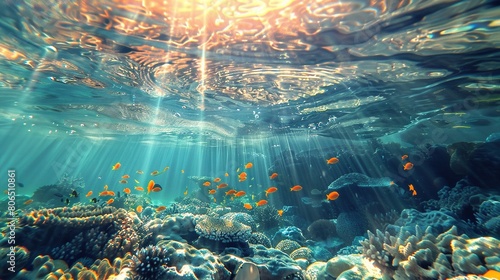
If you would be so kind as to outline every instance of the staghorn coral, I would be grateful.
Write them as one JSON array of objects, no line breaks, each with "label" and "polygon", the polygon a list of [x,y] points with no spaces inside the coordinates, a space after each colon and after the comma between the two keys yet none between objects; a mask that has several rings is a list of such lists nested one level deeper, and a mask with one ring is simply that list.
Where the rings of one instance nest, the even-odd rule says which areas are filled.
[{"label": "staghorn coral", "polygon": [[145,248],[142,248],[136,252],[132,258],[132,272],[137,276],[133,279],[140,280],[157,279],[167,272],[165,265],[169,261],[166,250],[164,248],[151,245]]},{"label": "staghorn coral", "polygon": [[415,235],[401,229],[398,236],[392,236],[387,232],[383,233],[379,230],[374,234],[368,231],[368,239],[361,242],[363,255],[370,259],[387,274],[396,279],[443,279],[462,275],[484,273],[488,269],[498,268],[500,260],[497,256],[500,241],[494,238],[485,238],[469,239],[467,235],[458,236],[455,225],[447,231],[435,236],[429,226],[424,232],[416,225]]},{"label": "staghorn coral", "polygon": [[239,222],[227,219],[207,216],[197,221],[195,228],[196,233],[205,238],[216,241],[220,241],[224,243],[233,242],[246,242],[251,235],[251,227],[243,224]]}]

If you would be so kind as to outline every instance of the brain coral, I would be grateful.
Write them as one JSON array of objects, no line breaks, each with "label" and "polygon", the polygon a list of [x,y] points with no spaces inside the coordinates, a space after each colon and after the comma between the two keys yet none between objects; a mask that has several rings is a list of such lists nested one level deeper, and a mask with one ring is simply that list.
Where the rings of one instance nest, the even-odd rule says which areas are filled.
[{"label": "brain coral", "polygon": [[246,242],[251,235],[251,227],[243,224],[239,222],[221,218],[215,217],[205,216],[205,217],[196,222],[195,230],[197,234],[203,237],[211,240],[220,241],[224,243],[231,242]]}]

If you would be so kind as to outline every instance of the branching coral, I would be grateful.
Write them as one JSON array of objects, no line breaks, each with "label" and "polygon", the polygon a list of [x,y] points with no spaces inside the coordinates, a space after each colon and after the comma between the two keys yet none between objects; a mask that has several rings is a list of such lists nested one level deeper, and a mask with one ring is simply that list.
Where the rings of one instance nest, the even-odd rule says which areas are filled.
[{"label": "branching coral", "polygon": [[467,235],[457,236],[457,228],[453,226],[450,230],[434,236],[430,227],[424,232],[416,225],[415,235],[401,230],[398,236],[392,236],[387,232],[383,233],[379,230],[374,234],[368,231],[368,239],[361,242],[363,254],[368,258],[372,260],[386,273],[397,279],[442,279],[462,275],[483,273],[488,269],[493,269],[499,265],[500,259],[496,257],[500,241],[494,238],[485,238],[469,239]]}]

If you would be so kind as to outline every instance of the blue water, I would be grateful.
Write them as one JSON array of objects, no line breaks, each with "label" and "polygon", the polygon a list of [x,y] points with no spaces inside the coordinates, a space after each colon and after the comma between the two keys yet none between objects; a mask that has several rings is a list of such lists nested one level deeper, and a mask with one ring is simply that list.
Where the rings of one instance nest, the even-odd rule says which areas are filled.
[{"label": "blue water", "polygon": [[[459,229],[473,237],[499,237],[499,231],[484,226],[483,202],[498,203],[500,163],[498,137],[500,131],[499,80],[499,8],[495,1],[260,1],[250,5],[227,1],[168,2],[113,1],[6,1],[0,5],[0,153],[1,179],[7,187],[8,170],[16,170],[17,216],[24,216],[33,210],[58,207],[105,206],[111,196],[99,196],[105,185],[117,193],[110,205],[135,213],[139,204],[153,213],[151,217],[137,213],[144,222],[174,214],[153,210],[160,206],[174,208],[195,198],[211,207],[226,206],[233,212],[245,211],[257,218],[257,201],[267,199],[267,209],[286,211],[277,227],[260,230],[270,238],[287,226],[296,226],[306,234],[308,226],[321,218],[336,221],[342,213],[357,212],[360,216],[416,209],[424,213],[449,206],[441,196],[444,187],[478,186],[482,199],[462,205],[465,210],[453,213],[457,221],[476,225]],[[374,180],[366,184],[351,182],[335,201],[326,201],[324,196],[336,189],[333,182],[346,174],[361,173]],[[151,179],[163,189],[149,194],[134,188],[145,187]],[[50,254],[50,250],[27,242],[33,252],[29,264],[37,254]],[[235,198],[224,194],[230,189],[247,192],[243,198]],[[361,225],[361,233],[391,228]],[[36,196],[36,191],[51,189],[49,197]],[[215,177],[230,186],[219,191]],[[279,190],[265,197],[264,191],[273,185]],[[331,157],[338,157],[339,163],[326,164]],[[1,274],[0,279],[11,279],[14,274]],[[337,248],[330,250],[332,257],[342,252]],[[105,258],[82,253],[77,257]],[[250,203],[254,209],[245,210],[242,203]],[[130,175],[126,183],[119,183],[123,175]],[[4,195],[2,207],[6,207],[9,196]],[[279,173],[277,180],[268,178],[274,172]],[[244,181],[238,176],[244,171],[248,174]],[[412,162],[413,168],[405,170],[405,163]],[[111,170],[118,161],[121,169]],[[152,245],[149,240],[136,246]],[[302,190],[290,191],[297,184]],[[1,209],[4,220],[9,213]],[[74,189],[79,197],[70,196]],[[125,195],[125,187],[133,194]],[[344,247],[352,244],[344,239]],[[253,168],[244,168],[251,161]],[[201,185],[208,180],[210,187]]]}]

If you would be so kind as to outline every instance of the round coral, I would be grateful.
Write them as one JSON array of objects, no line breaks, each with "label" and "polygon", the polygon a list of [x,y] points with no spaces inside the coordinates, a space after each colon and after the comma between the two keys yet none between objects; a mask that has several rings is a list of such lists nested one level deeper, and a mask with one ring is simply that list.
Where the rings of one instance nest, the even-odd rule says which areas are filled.
[{"label": "round coral", "polygon": [[336,230],[335,225],[331,220],[325,219],[320,219],[315,221],[314,221],[307,229],[311,239],[315,240],[316,241],[321,241],[326,240],[331,237],[334,237],[336,234]]},{"label": "round coral", "polygon": [[164,248],[150,245],[148,247],[140,249],[132,258],[132,271],[137,275],[134,279],[138,280],[157,279],[167,271],[166,264],[169,260],[166,250]]}]

